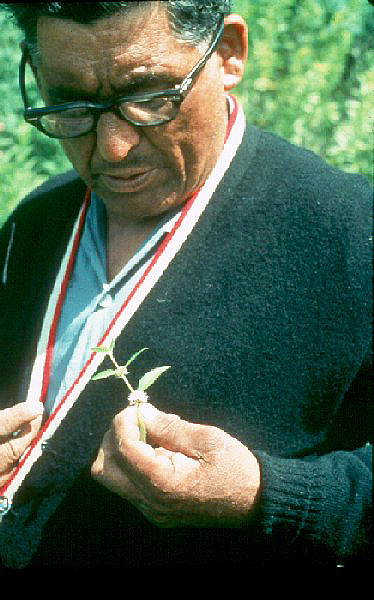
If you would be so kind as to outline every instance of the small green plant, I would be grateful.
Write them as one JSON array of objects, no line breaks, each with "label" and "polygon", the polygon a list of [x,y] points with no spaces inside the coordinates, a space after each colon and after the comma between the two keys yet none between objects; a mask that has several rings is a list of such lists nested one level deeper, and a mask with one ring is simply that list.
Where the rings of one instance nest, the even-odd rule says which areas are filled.
[{"label": "small green plant", "polygon": [[139,410],[140,404],[148,402],[148,396],[146,391],[160,376],[164,372],[171,367],[167,366],[158,367],[144,374],[139,380],[136,389],[132,386],[128,378],[129,372],[128,368],[133,361],[143,352],[149,348],[143,348],[132,355],[124,366],[118,364],[114,355],[114,349],[115,343],[113,340],[108,347],[104,346],[98,346],[91,349],[95,352],[105,353],[111,360],[115,369],[108,369],[95,374],[92,378],[92,380],[104,379],[113,376],[123,380],[126,386],[129,391],[128,398],[129,405],[137,405],[137,416],[141,442],[146,440],[146,429]]}]

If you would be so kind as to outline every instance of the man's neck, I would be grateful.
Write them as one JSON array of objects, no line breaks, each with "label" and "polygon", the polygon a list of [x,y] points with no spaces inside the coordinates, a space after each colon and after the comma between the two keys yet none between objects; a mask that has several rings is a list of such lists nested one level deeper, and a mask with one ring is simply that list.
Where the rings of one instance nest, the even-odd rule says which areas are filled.
[{"label": "man's neck", "polygon": [[163,217],[163,215],[146,219],[120,219],[116,216],[107,215],[107,277],[110,282],[121,270],[124,266],[133,256],[139,247],[149,236],[155,227],[159,224]]}]

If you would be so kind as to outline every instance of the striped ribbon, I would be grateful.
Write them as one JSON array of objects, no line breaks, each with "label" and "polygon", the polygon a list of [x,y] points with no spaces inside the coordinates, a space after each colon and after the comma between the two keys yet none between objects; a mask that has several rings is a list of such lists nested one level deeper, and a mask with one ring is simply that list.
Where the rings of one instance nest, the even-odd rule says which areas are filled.
[{"label": "striped ribbon", "polygon": [[[231,163],[242,140],[245,128],[245,118],[242,110],[235,99],[230,97],[233,107],[230,117],[223,150],[213,170],[203,185],[185,204],[177,221],[160,246],[144,273],[136,283],[117,313],[96,345],[107,345],[117,338],[143,301],[155,285],[173,259],[192,230]],[[88,190],[82,207],[74,225],[72,234],[55,283],[44,319],[26,401],[38,399],[43,402],[47,391],[52,360],[55,334],[62,305],[78,246],[89,202],[90,194]],[[92,353],[74,382],[41,428],[31,444],[19,461],[13,475],[0,490],[0,520],[10,509],[13,498],[31,468],[43,453],[43,448],[62,422],[66,415],[105,358],[102,353]]]}]

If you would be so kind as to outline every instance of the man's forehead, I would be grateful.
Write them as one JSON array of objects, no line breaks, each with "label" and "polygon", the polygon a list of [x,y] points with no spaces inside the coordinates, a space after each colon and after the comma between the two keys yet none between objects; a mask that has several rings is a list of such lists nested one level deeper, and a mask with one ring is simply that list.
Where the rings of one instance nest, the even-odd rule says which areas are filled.
[{"label": "man's forehead", "polygon": [[[104,96],[123,89],[134,80],[146,75],[162,77],[171,76],[182,78],[200,55],[198,50],[185,43],[178,41],[172,33],[166,12],[153,9],[151,21],[147,11],[132,11],[128,14],[118,14],[103,18],[92,24],[84,25],[75,22],[47,17],[41,18],[38,22],[38,40],[41,74],[50,89],[64,88],[85,92],[87,96],[100,94]],[[51,93],[57,97],[64,95]]]},{"label": "man's forehead", "polygon": [[193,48],[182,42],[175,37],[171,28],[166,10],[155,3],[144,3],[151,4],[151,8],[140,10],[133,9],[126,14],[118,13],[107,17],[103,17],[92,23],[84,24],[69,20],[50,17],[42,17],[38,20],[37,29],[37,42],[40,55],[49,58],[56,57],[62,59],[75,53],[76,59],[97,61],[106,56],[120,57],[123,53],[129,58],[133,57],[134,61],[143,57],[152,61],[152,55],[156,57],[179,51],[182,47],[193,52]]}]

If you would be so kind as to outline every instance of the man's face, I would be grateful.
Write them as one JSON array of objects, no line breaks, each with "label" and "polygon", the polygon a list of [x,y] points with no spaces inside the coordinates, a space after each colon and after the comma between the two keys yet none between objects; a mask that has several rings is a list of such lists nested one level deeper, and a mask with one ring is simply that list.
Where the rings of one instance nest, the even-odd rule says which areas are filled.
[{"label": "man's face", "polygon": [[[149,127],[134,127],[109,111],[101,115],[95,132],[79,138],[61,141],[64,151],[86,184],[101,197],[111,215],[133,219],[159,215],[184,202],[205,180],[214,166],[223,145],[228,116],[221,58],[217,51],[210,59],[183,103],[176,119],[164,125]],[[203,50],[178,41],[171,32],[166,12],[161,3],[147,3],[147,7],[133,8],[126,14],[107,17],[89,25],[50,18],[41,18],[38,23],[38,45],[41,59],[38,75],[44,99],[49,104],[78,100],[106,101],[119,96],[171,88],[182,80],[202,56]]]}]

